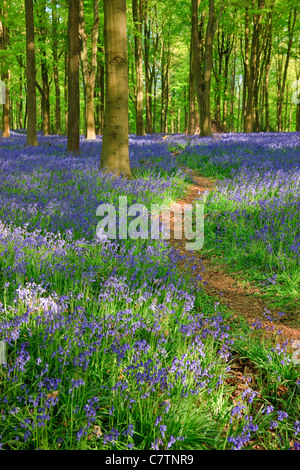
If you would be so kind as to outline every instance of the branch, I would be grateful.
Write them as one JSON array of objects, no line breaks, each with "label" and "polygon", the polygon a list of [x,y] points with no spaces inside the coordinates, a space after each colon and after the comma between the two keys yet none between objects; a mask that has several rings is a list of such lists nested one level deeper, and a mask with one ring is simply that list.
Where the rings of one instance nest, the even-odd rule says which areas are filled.
[{"label": "branch", "polygon": [[39,85],[37,81],[36,80],[35,84],[42,96],[44,95],[43,90],[40,85]]}]

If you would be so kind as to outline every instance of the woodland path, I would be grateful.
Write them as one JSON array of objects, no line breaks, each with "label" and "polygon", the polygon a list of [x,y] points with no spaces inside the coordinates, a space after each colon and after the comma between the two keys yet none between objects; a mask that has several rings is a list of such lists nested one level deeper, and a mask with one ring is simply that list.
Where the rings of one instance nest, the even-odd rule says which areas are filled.
[{"label": "woodland path", "polygon": [[[205,292],[216,299],[222,305],[226,305],[232,312],[233,319],[238,319],[239,316],[243,316],[250,325],[257,319],[263,324],[261,330],[265,336],[274,335],[274,331],[280,330],[282,332],[278,336],[278,342],[282,343],[287,340],[290,346],[292,340],[300,340],[300,328],[295,328],[289,317],[282,316],[278,321],[274,322],[268,321],[264,315],[267,309],[272,318],[277,318],[279,309],[270,308],[258,289],[252,285],[238,280],[238,276],[229,273],[225,266],[214,263],[211,257],[199,251],[190,251],[185,249],[185,240],[175,240],[173,234],[173,222],[171,218],[171,230],[170,245],[177,250],[194,266],[193,271],[193,276],[200,275],[202,278],[201,285]],[[191,184],[184,198],[176,202],[181,205],[190,204],[199,197],[199,193],[209,190],[215,190],[213,179],[199,176],[193,174],[193,179],[195,184]],[[179,264],[181,269],[186,270],[187,263],[182,260]]]}]

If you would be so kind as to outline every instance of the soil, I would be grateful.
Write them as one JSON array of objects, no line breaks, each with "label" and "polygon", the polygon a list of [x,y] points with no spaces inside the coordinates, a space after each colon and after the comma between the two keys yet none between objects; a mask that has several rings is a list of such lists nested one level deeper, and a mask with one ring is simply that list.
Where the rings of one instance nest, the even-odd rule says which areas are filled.
[{"label": "soil", "polygon": [[[193,266],[193,276],[199,275],[202,277],[201,286],[205,292],[215,298],[221,305],[225,305],[232,310],[232,317],[237,321],[239,316],[244,318],[250,325],[258,319],[262,324],[261,330],[265,336],[274,335],[274,331],[280,330],[278,334],[278,342],[282,344],[284,341],[288,341],[288,350],[293,340],[300,340],[300,326],[296,328],[292,322],[292,318],[288,316],[277,317],[279,309],[272,308],[267,303],[259,289],[249,283],[242,282],[238,279],[240,276],[229,273],[225,265],[217,264],[210,255],[206,255],[199,251],[190,251],[185,249],[186,240],[175,240],[173,236],[173,221],[171,216],[171,225],[170,244],[190,261]],[[183,199],[176,202],[183,207],[186,204],[190,204],[199,197],[199,193],[215,189],[213,179],[204,177],[193,175],[193,179],[195,184],[191,184],[187,193]],[[268,315],[277,320],[273,322],[267,320],[264,314],[267,310]],[[180,267],[184,270],[187,267],[183,260]]]}]

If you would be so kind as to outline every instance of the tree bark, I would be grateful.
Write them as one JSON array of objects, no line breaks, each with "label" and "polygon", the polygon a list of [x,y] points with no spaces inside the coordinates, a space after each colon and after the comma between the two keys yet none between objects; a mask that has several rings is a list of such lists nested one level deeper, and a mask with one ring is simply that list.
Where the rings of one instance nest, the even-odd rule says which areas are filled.
[{"label": "tree bark", "polygon": [[216,74],[215,72],[216,86],[215,111],[215,118],[217,122],[221,122],[221,103],[222,83],[222,67],[224,52],[224,32],[222,31],[220,40],[220,33],[218,29],[217,39],[218,61],[218,70]]},{"label": "tree bark", "polygon": [[143,59],[142,36],[143,3],[143,0],[132,0],[132,5],[133,19],[135,30],[134,38],[135,44],[135,59],[136,81],[136,134],[140,136],[146,135],[145,134],[143,115],[143,102],[144,98],[143,87]]},{"label": "tree bark", "polygon": [[126,7],[126,0],[104,0],[104,29],[105,51],[106,86],[104,126],[102,149],[100,163],[100,168],[113,173],[118,176],[123,175],[128,177],[132,176],[130,167],[129,156],[128,121],[128,101],[129,97],[128,86],[127,34]]},{"label": "tree bark", "polygon": [[296,116],[296,132],[300,132],[300,101],[297,105]]},{"label": "tree bark", "polygon": [[22,68],[20,68],[19,85],[19,95],[18,114],[18,123],[19,129],[22,129],[23,127],[23,77]]},{"label": "tree bark", "polygon": [[[296,100],[296,132],[300,132],[300,93],[299,86],[296,90],[295,96]],[[300,78],[300,70],[299,72],[296,66],[296,87],[299,82]]]},{"label": "tree bark", "polygon": [[97,47],[99,31],[99,0],[94,0],[94,17],[92,33],[91,58],[90,63],[88,57],[87,40],[85,26],[83,0],[79,0],[79,6],[80,10],[79,19],[79,30],[81,41],[81,49],[80,54],[84,80],[86,104],[86,136],[87,140],[92,140],[96,138],[95,119],[94,98],[97,64]]},{"label": "tree bark", "polygon": [[68,32],[68,109],[68,135],[67,150],[75,153],[79,153],[79,0],[69,0]]},{"label": "tree bark", "polygon": [[[104,79],[105,73],[104,68],[104,64],[98,59],[97,67],[96,82],[96,89],[95,96],[97,100],[96,103],[96,134],[103,134],[104,110],[104,98],[105,94]],[[100,46],[98,46],[98,50],[102,53],[104,53],[104,49]]]},{"label": "tree bark", "polygon": [[[194,26],[194,46],[195,50],[194,61],[194,72],[196,93],[200,116],[200,136],[211,136],[212,134],[210,114],[210,97],[213,50],[213,41],[216,28],[224,7],[221,8],[218,20],[216,21],[214,0],[209,0],[209,16],[206,30],[204,59],[204,65],[203,78],[200,73],[199,46],[198,27]],[[192,0],[192,25],[198,25],[198,14],[199,0]]]},{"label": "tree bark", "polygon": [[[5,101],[3,104],[3,111],[2,134],[3,138],[10,138],[10,102],[9,89],[10,71],[5,62],[4,66],[4,70],[2,74],[2,79],[5,84]],[[7,49],[9,33],[7,23],[8,10],[8,6],[6,0],[4,0],[0,18],[3,18],[3,20],[0,19],[0,49],[4,50]]]},{"label": "tree bark", "polygon": [[35,77],[36,73],[35,68],[35,57],[34,34],[33,0],[25,0],[26,33],[26,57],[27,67],[26,71],[27,79],[27,145],[37,146],[38,144],[37,140],[36,119],[36,81]]},{"label": "tree bark", "polygon": [[289,13],[288,28],[288,37],[289,37],[286,55],[285,61],[282,78],[279,82],[278,96],[277,109],[277,127],[279,132],[282,132],[283,124],[283,117],[282,119],[283,111],[283,107],[284,93],[286,82],[288,68],[293,40],[293,34],[295,26],[297,14],[297,10],[295,8],[294,11]]},{"label": "tree bark", "polygon": [[64,104],[65,118],[64,120],[65,132],[66,136],[68,132],[68,44],[66,44],[66,47],[64,57]]},{"label": "tree bark", "polygon": [[227,129],[228,99],[228,90],[229,78],[228,80],[229,68],[230,56],[232,51],[234,42],[234,38],[230,36],[227,36],[223,53],[224,53],[225,62],[224,63],[224,83],[223,104],[223,115],[222,126],[225,130]]},{"label": "tree bark", "polygon": [[145,85],[146,117],[146,134],[153,134],[152,121],[151,95],[152,84],[150,75],[149,54],[150,27],[147,23],[148,23],[148,19],[147,15],[148,11],[148,4],[147,0],[145,0],[144,11],[144,52],[145,74]]},{"label": "tree bark", "polygon": [[48,75],[48,67],[46,61],[46,53],[44,50],[42,54],[41,68],[42,82],[43,86],[42,101],[42,106],[43,128],[43,135],[50,135],[50,91]]},{"label": "tree bark", "polygon": [[267,44],[267,54],[266,58],[265,77],[265,98],[264,102],[265,112],[265,128],[266,132],[270,132],[270,126],[269,105],[269,79],[271,63],[272,40],[272,16],[273,15],[269,14],[269,28]]},{"label": "tree bark", "polygon": [[44,0],[38,3],[38,9],[36,15],[38,19],[37,30],[38,28],[39,34],[38,38],[40,43],[41,53],[41,67],[42,87],[40,87],[36,84],[41,94],[42,100],[42,129],[44,135],[50,135],[50,89],[48,71],[47,55],[45,47],[48,33],[45,21],[46,21],[46,1]]},{"label": "tree bark", "polygon": [[57,134],[61,134],[61,102],[59,81],[58,60],[58,33],[59,17],[57,11],[57,7],[56,0],[52,0],[52,34],[53,40],[52,44],[53,62],[53,71],[55,90],[55,131]]},{"label": "tree bark", "polygon": [[[198,15],[199,1],[197,1],[197,6],[196,8],[196,4],[192,5],[192,11],[197,8],[197,14],[192,15],[191,37],[190,46],[190,59],[189,82],[189,110],[188,133],[190,135],[195,135],[199,127],[198,116],[196,110],[195,102],[196,94],[196,80],[195,75],[196,71],[196,67],[199,68],[198,73],[201,73],[200,65],[202,61],[201,60],[200,44],[198,45],[199,40],[199,36],[202,32],[201,26],[198,32]],[[197,54],[197,57],[194,55]]]},{"label": "tree bark", "polygon": [[[262,10],[264,7],[264,0],[258,0],[257,8],[258,12],[254,14],[252,39],[251,48],[250,68],[249,73],[247,85],[247,101],[246,105],[245,128],[245,132],[249,133],[253,132],[254,119],[255,103],[255,92],[257,84],[259,68],[260,54],[259,45],[259,41],[261,29],[261,23],[263,16]],[[254,7],[254,1],[253,4]]]}]

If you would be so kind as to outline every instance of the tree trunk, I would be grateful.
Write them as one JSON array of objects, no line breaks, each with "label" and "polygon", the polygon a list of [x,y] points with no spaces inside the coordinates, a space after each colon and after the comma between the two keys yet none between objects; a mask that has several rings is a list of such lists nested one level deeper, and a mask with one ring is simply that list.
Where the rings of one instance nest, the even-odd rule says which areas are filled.
[{"label": "tree trunk", "polygon": [[19,86],[19,93],[18,118],[18,125],[21,130],[23,127],[23,77],[22,68],[20,69]]},{"label": "tree trunk", "polygon": [[294,11],[290,13],[288,23],[288,38],[289,36],[288,44],[283,72],[282,78],[279,82],[278,96],[277,111],[277,119],[278,131],[280,132],[282,131],[283,123],[282,114],[283,116],[283,107],[284,93],[286,82],[288,68],[293,40],[293,34],[296,21],[297,14],[297,10],[295,8]]},{"label": "tree trunk", "polygon": [[[2,74],[2,79],[5,84],[5,102],[3,102],[3,112],[2,135],[3,138],[10,138],[10,104],[9,89],[10,71],[7,67],[7,62],[4,65],[5,68]],[[9,31],[8,30],[7,22],[8,10],[8,6],[6,0],[3,0],[3,8],[0,10],[1,14],[0,18],[4,18],[3,21],[0,19],[0,49],[4,50],[7,49]]]},{"label": "tree trunk", "polygon": [[167,134],[168,132],[168,120],[169,100],[169,80],[170,76],[169,72],[170,66],[170,45],[168,45],[168,51],[166,68],[165,73],[165,77],[164,82],[165,80],[164,91],[164,95],[162,100],[164,104],[164,112],[163,117],[164,115],[163,126],[163,132]]},{"label": "tree trunk", "polygon": [[[203,77],[201,77],[200,68],[200,59],[199,61],[200,53],[199,48],[200,48],[198,32],[198,14],[199,0],[192,0],[192,26],[194,33],[194,45],[195,49],[194,62],[194,71],[196,94],[199,108],[200,118],[199,125],[200,123],[200,136],[211,136],[212,134],[210,115],[210,94],[211,84],[213,41],[215,32],[217,25],[215,14],[215,9],[214,0],[209,0],[209,16],[206,31],[205,44]],[[222,7],[220,14],[220,16],[223,9]]]},{"label": "tree trunk", "polygon": [[58,59],[58,41],[57,37],[58,31],[59,17],[57,13],[57,7],[56,0],[52,0],[52,31],[53,41],[52,45],[53,61],[53,71],[55,90],[55,133],[61,134],[61,105],[60,90],[59,82]]},{"label": "tree trunk", "polygon": [[202,104],[200,114],[200,136],[211,136],[212,134],[210,118],[210,91],[212,67],[212,53],[213,47],[214,29],[215,21],[214,0],[209,0],[209,16],[208,23],[206,31],[205,50],[204,57],[204,72],[202,90],[203,88],[202,100]]},{"label": "tree trunk", "polygon": [[299,103],[297,104],[296,117],[296,132],[300,132],[300,100],[299,98]]},{"label": "tree trunk", "polygon": [[33,0],[25,0],[26,33],[26,49],[27,69],[26,68],[27,81],[27,145],[37,146],[38,144],[37,140],[36,119],[36,83],[35,58],[34,35]]},{"label": "tree trunk", "polygon": [[154,94],[153,101],[153,115],[152,117],[153,121],[152,125],[153,133],[155,133],[156,125],[156,114],[157,98],[156,94],[157,84],[157,77],[155,73],[154,74],[154,89],[153,96]]},{"label": "tree trunk", "polygon": [[50,133],[50,93],[48,75],[48,67],[46,63],[46,53],[45,50],[42,54],[41,69],[42,80],[43,86],[42,100],[43,134],[44,135],[49,135]]},{"label": "tree trunk", "polygon": [[146,108],[146,134],[153,134],[152,121],[151,96],[151,89],[152,85],[150,76],[149,53],[150,27],[148,27],[148,17],[147,19],[148,5],[147,0],[145,1],[144,16],[144,50],[145,76]]},{"label": "tree trunk", "polygon": [[65,123],[64,121],[65,129],[65,133],[67,136],[68,130],[68,44],[65,49],[64,60],[64,101],[65,119]]},{"label": "tree trunk", "polygon": [[[299,86],[296,90],[295,94],[293,97],[293,103],[296,104],[296,132],[300,132],[300,93]],[[299,72],[296,67],[296,87],[299,82],[300,76]]]},{"label": "tree trunk", "polygon": [[[105,74],[104,70],[104,66],[102,61],[98,60],[97,66],[96,83],[97,90],[95,94],[97,100],[96,109],[96,134],[103,134],[104,111],[104,74]],[[104,52],[103,48],[99,46],[98,49],[101,53]]]},{"label": "tree trunk", "polygon": [[217,35],[218,63],[218,70],[216,74],[215,73],[216,83],[216,87],[215,110],[215,118],[217,122],[221,122],[221,104],[222,82],[222,67],[224,51],[224,34],[223,30],[221,34],[221,40],[219,30]]},{"label": "tree trunk", "polygon": [[3,80],[6,85],[5,88],[5,102],[3,105],[3,116],[2,133],[2,137],[5,138],[9,138],[10,136],[10,105],[9,88],[9,84],[10,74],[8,70],[7,72],[3,73]]},{"label": "tree trunk", "polygon": [[79,16],[79,29],[81,41],[81,52],[80,54],[84,80],[86,104],[86,136],[87,140],[92,140],[96,138],[95,121],[94,95],[97,65],[97,47],[99,31],[99,0],[94,0],[94,18],[92,34],[91,56],[91,60],[89,65],[87,42],[85,27],[83,0],[79,0],[80,15]]},{"label": "tree trunk", "polygon": [[226,53],[225,55],[224,74],[224,85],[223,104],[223,111],[222,128],[227,129],[227,114],[228,94],[228,80],[229,62],[230,54]]},{"label": "tree trunk", "polygon": [[48,73],[47,53],[45,48],[48,34],[47,27],[45,23],[46,11],[46,1],[44,0],[38,3],[37,17],[38,19],[37,30],[40,32],[38,37],[40,45],[41,51],[41,67],[42,87],[39,87],[36,82],[36,85],[40,91],[42,98],[42,129],[44,135],[50,135],[50,89]]},{"label": "tree trunk", "polygon": [[68,135],[67,150],[72,152],[79,153],[79,0],[69,0],[68,32],[68,109]]},{"label": "tree trunk", "polygon": [[272,40],[272,16],[270,13],[269,18],[269,35],[267,43],[267,54],[266,58],[265,77],[265,98],[264,102],[265,110],[265,128],[266,132],[270,132],[270,126],[269,105],[269,78],[271,63]]},{"label": "tree trunk", "polygon": [[235,95],[234,90],[235,92],[236,76],[235,78],[236,72],[236,49],[235,47],[234,53],[234,57],[232,69],[231,78],[231,92],[230,111],[230,122],[229,127],[231,132],[234,132],[234,107]]},{"label": "tree trunk", "polygon": [[126,16],[126,0],[104,0],[104,29],[105,51],[106,85],[105,108],[103,140],[100,164],[100,168],[113,173],[117,175],[131,176],[129,157],[128,120],[128,74]]},{"label": "tree trunk", "polygon": [[259,41],[261,29],[261,23],[263,15],[262,10],[264,6],[264,0],[258,0],[258,12],[254,14],[253,31],[252,35],[251,54],[250,62],[249,79],[247,85],[247,101],[246,105],[245,128],[245,132],[249,133],[253,132],[254,119],[255,103],[255,93],[257,84],[259,68],[260,54],[259,45]]},{"label": "tree trunk", "polygon": [[[194,135],[197,131],[199,124],[197,121],[197,115],[195,105],[196,90],[195,87],[195,62],[196,58],[195,57],[196,49],[197,45],[195,45],[195,40],[200,40],[195,38],[198,37],[198,23],[197,25],[198,17],[198,13],[197,14],[197,18],[192,15],[191,39],[190,44],[190,59],[189,82],[189,110],[188,133],[190,135]],[[198,12],[199,2],[197,4],[197,12]],[[193,7],[196,8],[196,6]]]},{"label": "tree trunk", "polygon": [[134,22],[135,32],[134,38],[135,44],[135,59],[136,81],[136,134],[140,136],[145,135],[144,123],[143,118],[143,60],[142,37],[142,29],[143,7],[143,0],[132,0],[133,22]]}]

